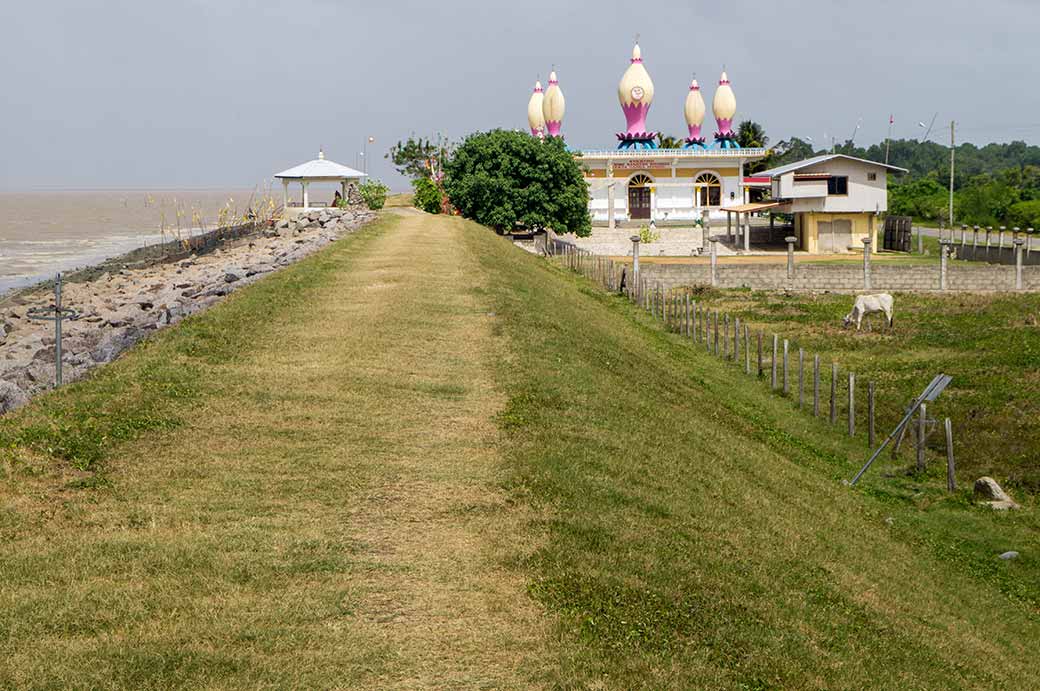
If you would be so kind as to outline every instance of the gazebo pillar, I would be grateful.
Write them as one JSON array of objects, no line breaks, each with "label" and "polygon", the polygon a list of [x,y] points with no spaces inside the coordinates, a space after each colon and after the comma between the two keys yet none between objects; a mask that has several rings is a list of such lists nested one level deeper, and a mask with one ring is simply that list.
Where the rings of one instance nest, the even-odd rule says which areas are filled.
[{"label": "gazebo pillar", "polygon": [[302,203],[304,208],[309,208],[308,186],[308,182],[304,180],[301,181],[302,193]]},{"label": "gazebo pillar", "polygon": [[290,204],[289,193],[289,182],[286,178],[282,180],[283,188],[283,207],[288,208]]},{"label": "gazebo pillar", "polygon": [[347,179],[342,179],[341,182],[341,195],[344,201],[343,202],[345,205],[347,202]]}]

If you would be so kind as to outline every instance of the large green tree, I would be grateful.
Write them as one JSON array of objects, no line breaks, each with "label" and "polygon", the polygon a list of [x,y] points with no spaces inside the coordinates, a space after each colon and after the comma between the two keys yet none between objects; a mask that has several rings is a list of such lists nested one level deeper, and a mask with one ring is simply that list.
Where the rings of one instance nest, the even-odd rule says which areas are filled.
[{"label": "large green tree", "polygon": [[413,179],[438,177],[440,163],[450,155],[451,143],[441,137],[436,141],[412,135],[406,140],[400,141],[392,146],[385,157],[391,160],[399,173]]},{"label": "large green tree", "polygon": [[562,139],[550,137],[543,141],[522,132],[494,130],[473,134],[466,138],[446,164],[444,186],[453,206],[464,216],[500,231],[511,231],[519,225],[537,229],[550,228],[559,233],[570,231],[584,237],[592,231],[588,207],[588,188],[579,165],[572,153],[567,150]]}]

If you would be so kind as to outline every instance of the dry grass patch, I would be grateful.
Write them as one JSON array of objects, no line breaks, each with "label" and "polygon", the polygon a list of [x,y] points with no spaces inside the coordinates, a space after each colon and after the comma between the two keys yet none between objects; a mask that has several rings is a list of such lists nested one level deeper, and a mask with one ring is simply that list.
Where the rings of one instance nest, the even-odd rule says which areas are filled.
[{"label": "dry grass patch", "polygon": [[[479,288],[485,278],[463,246],[453,221],[402,213],[269,280],[236,295],[229,303],[134,352],[113,369],[147,368],[149,358],[181,359],[189,345],[199,372],[198,393],[184,404],[161,407],[171,424],[114,446],[95,470],[108,483],[101,489],[68,491],[65,465],[47,462],[42,480],[27,479],[24,463],[14,463],[3,491],[9,510],[4,519],[6,560],[0,569],[4,663],[0,663],[0,685],[135,688],[203,687],[458,688],[528,686],[539,676],[545,636],[539,609],[526,596],[522,578],[499,567],[498,533],[516,523],[502,493],[497,429],[488,421],[502,403],[487,370],[497,350]],[[85,382],[64,392],[68,407],[102,383]],[[26,410],[24,419],[45,419],[47,410]],[[57,501],[48,521],[37,518]],[[287,286],[298,296],[284,301]]]}]

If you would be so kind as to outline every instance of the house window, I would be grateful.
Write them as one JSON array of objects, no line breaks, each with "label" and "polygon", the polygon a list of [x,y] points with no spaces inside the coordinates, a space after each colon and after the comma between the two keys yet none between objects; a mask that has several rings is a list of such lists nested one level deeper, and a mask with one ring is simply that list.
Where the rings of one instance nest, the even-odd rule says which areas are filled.
[{"label": "house window", "polygon": [[829,176],[827,183],[828,195],[848,195],[848,180],[847,176]]},{"label": "house window", "polygon": [[867,174],[867,180],[870,181],[876,181],[877,177],[877,174],[872,172]]}]

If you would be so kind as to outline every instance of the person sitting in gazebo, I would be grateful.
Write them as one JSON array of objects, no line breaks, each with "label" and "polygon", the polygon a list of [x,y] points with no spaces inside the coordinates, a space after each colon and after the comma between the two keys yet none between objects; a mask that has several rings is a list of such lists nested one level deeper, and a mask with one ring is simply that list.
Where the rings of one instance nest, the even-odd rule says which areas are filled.
[{"label": "person sitting in gazebo", "polygon": [[331,206],[334,208],[340,208],[343,204],[343,198],[339,190],[336,190],[334,196]]}]

